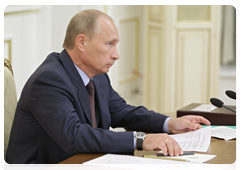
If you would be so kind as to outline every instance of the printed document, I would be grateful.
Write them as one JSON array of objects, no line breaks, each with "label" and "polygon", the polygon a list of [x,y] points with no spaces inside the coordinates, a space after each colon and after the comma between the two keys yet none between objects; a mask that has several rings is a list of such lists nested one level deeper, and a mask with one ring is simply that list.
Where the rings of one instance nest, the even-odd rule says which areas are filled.
[{"label": "printed document", "polygon": [[176,140],[179,145],[182,149],[184,151],[191,151],[206,152],[208,149],[210,145],[211,139],[211,126],[204,128],[194,131],[181,134],[170,135],[172,138]]},{"label": "printed document", "polygon": [[194,111],[199,111],[206,112],[210,112],[218,107],[208,104],[202,104],[197,107],[191,110]]},{"label": "printed document", "polygon": [[220,126],[218,127],[212,128],[211,135],[212,133],[212,137],[214,137],[226,140],[226,141],[231,139],[235,139],[236,137],[236,129],[234,129],[224,126]]},{"label": "printed document", "polygon": [[203,163],[186,162],[178,161],[167,160],[151,158],[146,158],[134,156],[125,155],[107,154],[105,155],[97,158],[83,163],[83,164],[88,165],[103,166],[108,167],[123,168],[127,169],[144,170],[178,170],[183,169],[200,170],[221,170],[227,167],[228,166],[223,165],[219,165]]}]

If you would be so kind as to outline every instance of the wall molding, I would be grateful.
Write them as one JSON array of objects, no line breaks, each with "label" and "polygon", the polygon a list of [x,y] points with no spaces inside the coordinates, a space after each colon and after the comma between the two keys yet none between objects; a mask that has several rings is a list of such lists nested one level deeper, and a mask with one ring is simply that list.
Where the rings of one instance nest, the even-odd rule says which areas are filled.
[{"label": "wall molding", "polygon": [[149,5],[148,8],[148,12],[149,20],[152,21],[158,22],[162,22],[162,16],[163,18],[162,13],[163,8],[162,6],[164,5]]},{"label": "wall molding", "polygon": [[4,52],[4,58],[7,58],[9,61],[11,65],[12,63],[12,40],[10,39],[6,39],[8,40],[4,40],[4,50],[7,50],[6,53],[7,56],[6,57]]},{"label": "wall molding", "polygon": [[9,5],[11,6],[7,6],[4,11],[4,16],[13,15],[15,15],[27,13],[33,13],[38,12],[41,8],[41,6],[39,5]]},{"label": "wall molding", "polygon": [[12,43],[13,35],[11,34],[5,34],[4,37],[4,58],[8,59],[11,65],[12,65]]}]

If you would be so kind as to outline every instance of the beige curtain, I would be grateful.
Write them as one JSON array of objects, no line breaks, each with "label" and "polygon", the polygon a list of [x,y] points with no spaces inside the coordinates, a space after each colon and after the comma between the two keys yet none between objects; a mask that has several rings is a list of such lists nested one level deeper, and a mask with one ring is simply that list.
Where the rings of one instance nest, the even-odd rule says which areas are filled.
[{"label": "beige curtain", "polygon": [[223,5],[223,13],[222,32],[222,39],[221,58],[221,65],[236,65],[236,14],[235,7],[233,6],[227,5]]}]

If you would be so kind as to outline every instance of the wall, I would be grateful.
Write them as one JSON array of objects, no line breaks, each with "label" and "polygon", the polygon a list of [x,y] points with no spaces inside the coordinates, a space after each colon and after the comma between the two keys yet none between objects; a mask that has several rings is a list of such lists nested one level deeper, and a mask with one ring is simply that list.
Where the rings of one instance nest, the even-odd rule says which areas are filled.
[{"label": "wall", "polygon": [[120,42],[118,43],[118,47],[120,58],[115,64],[113,68],[111,69],[110,74],[112,82],[112,85],[118,92],[129,104],[137,106],[143,104],[143,83],[144,79],[142,76],[144,67],[143,64],[143,54],[144,46],[143,48],[144,34],[144,6],[138,5],[132,5],[130,6],[123,5],[119,6],[108,6],[106,13],[113,18],[115,23],[118,28],[120,38]]},{"label": "wall", "polygon": [[[25,83],[34,70],[38,67],[48,54],[54,51],[57,52],[61,52],[66,29],[69,21],[74,14],[84,9],[91,8],[98,9],[109,14],[114,20],[119,30],[120,35],[124,41],[127,41],[127,33],[122,30],[131,26],[132,22],[123,22],[128,18],[138,18],[139,25],[138,42],[134,41],[133,45],[138,44],[138,68],[137,72],[138,76],[143,72],[144,62],[143,64],[144,43],[146,39],[143,35],[145,30],[145,24],[146,16],[144,12],[146,12],[144,6],[107,6],[103,5],[97,6],[80,6],[76,5],[72,6],[41,6],[17,6],[14,10],[14,6],[10,6],[5,9],[4,22],[4,39],[6,40],[5,47],[5,55],[8,57],[9,39],[11,43],[11,58],[17,89],[18,99]],[[139,77],[132,82],[125,85],[119,85],[119,78],[122,74],[118,72],[124,64],[118,61],[110,71],[109,74],[112,81],[112,84],[117,91],[130,103],[135,104],[142,104],[143,98],[142,94],[143,90],[142,84],[144,80]],[[236,78],[231,76],[231,79],[225,77],[223,82],[223,75],[220,80],[219,89],[219,96],[213,96],[223,98],[222,89],[234,88],[236,85]],[[123,51],[121,49],[120,53],[125,54],[129,52]],[[138,28],[129,30],[133,33]],[[164,59],[166,62],[168,58],[167,54]],[[232,100],[226,103],[232,104]],[[125,43],[120,41],[119,45]],[[168,87],[168,83],[163,86]],[[170,103],[171,99],[168,99],[168,103]],[[123,47],[119,46],[119,50]],[[127,91],[122,89],[130,89]]]},{"label": "wall", "polygon": [[51,50],[50,45],[51,47],[51,32],[49,31],[50,25],[50,19],[49,17],[51,12],[49,7],[33,6],[30,8],[17,8],[14,6],[5,8],[4,23],[4,40],[5,40],[11,43],[10,49],[11,51],[11,63],[13,68],[14,76],[16,83],[18,98],[23,87],[28,78],[44,59],[49,51]]},{"label": "wall", "polygon": [[225,93],[226,90],[231,90],[235,92],[236,92],[237,88],[236,87],[236,68],[234,67],[225,66],[221,67],[219,74],[219,99],[223,101],[225,105],[229,105],[236,106],[236,100],[234,100],[228,97]]},{"label": "wall", "polygon": [[[4,20],[4,40],[6,41],[5,45],[8,46],[6,42],[11,42],[11,61],[14,73],[14,77],[16,82],[17,94],[19,99],[22,89],[27,80],[36,68],[41,64],[48,54],[54,51],[57,52],[61,52],[66,29],[68,23],[73,15],[80,11],[80,6],[46,6],[10,6],[6,7],[5,11]],[[5,56],[7,58],[8,53],[6,53]]]}]

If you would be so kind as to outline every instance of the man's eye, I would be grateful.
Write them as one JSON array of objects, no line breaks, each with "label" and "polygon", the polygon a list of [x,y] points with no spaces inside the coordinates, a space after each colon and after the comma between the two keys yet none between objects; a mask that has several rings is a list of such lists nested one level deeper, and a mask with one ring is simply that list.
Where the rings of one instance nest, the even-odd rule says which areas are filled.
[{"label": "man's eye", "polygon": [[113,45],[111,44],[113,43],[108,43],[109,46]]}]

